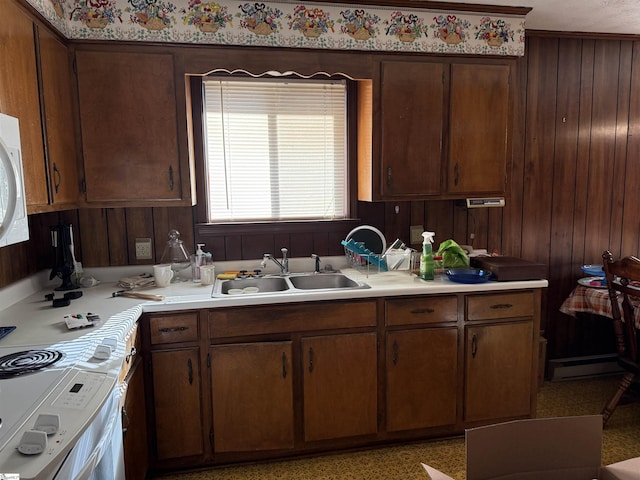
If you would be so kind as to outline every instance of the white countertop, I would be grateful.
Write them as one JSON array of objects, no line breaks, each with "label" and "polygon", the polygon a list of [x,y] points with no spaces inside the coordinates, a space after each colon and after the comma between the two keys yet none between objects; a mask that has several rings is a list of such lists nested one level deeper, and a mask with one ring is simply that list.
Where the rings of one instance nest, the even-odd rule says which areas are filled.
[{"label": "white countertop", "polygon": [[[89,272],[102,282],[96,287],[78,289],[84,293],[81,298],[72,301],[68,307],[53,308],[51,301],[45,300],[45,294],[54,292],[57,299],[65,293],[52,290],[61,282],[57,279],[50,282],[41,275],[0,290],[0,302],[5,305],[12,299],[16,302],[0,311],[0,326],[17,325],[17,329],[0,341],[0,346],[21,346],[36,345],[74,339],[91,334],[108,326],[111,331],[122,322],[132,326],[142,313],[195,309],[326,300],[354,299],[371,297],[500,291],[533,288],[545,288],[549,283],[545,280],[498,282],[491,281],[481,284],[456,284],[443,277],[432,281],[424,281],[404,271],[374,273],[370,274],[347,268],[340,271],[354,280],[367,284],[370,288],[337,290],[310,290],[305,292],[249,295],[235,295],[212,298],[212,285],[205,286],[189,281],[176,283],[164,288],[150,288],[141,291],[165,296],[164,301],[151,301],[112,296],[113,292],[120,290],[116,284],[119,277],[142,273],[151,267],[117,267],[93,270]],[[89,312],[98,314],[102,320],[95,327],[77,330],[68,330],[64,321],[64,315]],[[216,265],[218,272],[230,269],[228,265]]]}]

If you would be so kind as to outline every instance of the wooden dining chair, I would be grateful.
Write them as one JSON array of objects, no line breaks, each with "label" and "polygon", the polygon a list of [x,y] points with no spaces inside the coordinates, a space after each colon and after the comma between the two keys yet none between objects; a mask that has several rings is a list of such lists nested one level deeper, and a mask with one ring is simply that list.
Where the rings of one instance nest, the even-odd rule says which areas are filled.
[{"label": "wooden dining chair", "polygon": [[603,422],[605,425],[615,409],[624,393],[628,390],[633,381],[640,375],[640,359],[638,352],[639,329],[636,323],[634,303],[640,306],[640,259],[633,256],[629,256],[615,261],[610,251],[605,251],[602,256],[609,297],[611,303],[618,362],[625,371],[616,391],[602,411]]}]

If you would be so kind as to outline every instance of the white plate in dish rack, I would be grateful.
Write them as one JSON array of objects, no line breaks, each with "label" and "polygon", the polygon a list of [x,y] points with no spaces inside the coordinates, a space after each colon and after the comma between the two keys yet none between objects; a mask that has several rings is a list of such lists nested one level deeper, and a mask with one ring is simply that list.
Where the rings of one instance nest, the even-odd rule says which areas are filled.
[{"label": "white plate in dish rack", "polygon": [[346,236],[345,240],[348,241],[352,239],[357,242],[362,242],[367,249],[376,254],[383,254],[386,250],[386,241],[384,236],[380,230],[375,227],[367,225],[363,225],[355,228]]}]

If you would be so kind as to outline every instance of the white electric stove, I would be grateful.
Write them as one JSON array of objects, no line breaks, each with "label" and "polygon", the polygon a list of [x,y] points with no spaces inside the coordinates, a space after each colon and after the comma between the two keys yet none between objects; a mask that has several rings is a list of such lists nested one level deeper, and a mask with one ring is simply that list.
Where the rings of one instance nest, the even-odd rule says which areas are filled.
[{"label": "white electric stove", "polygon": [[[42,345],[19,345],[0,347],[0,473],[19,473],[21,479],[46,480],[61,478],[58,474],[70,453],[105,405],[106,400],[117,392],[118,374],[125,346],[114,337],[106,337],[97,332],[74,340]],[[118,414],[118,407],[111,405],[114,414]]]}]

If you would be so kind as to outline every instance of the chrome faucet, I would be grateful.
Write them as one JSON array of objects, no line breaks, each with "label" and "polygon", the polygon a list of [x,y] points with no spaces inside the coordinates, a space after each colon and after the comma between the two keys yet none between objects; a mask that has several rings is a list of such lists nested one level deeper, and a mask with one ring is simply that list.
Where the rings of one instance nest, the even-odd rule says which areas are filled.
[{"label": "chrome faucet", "polygon": [[311,258],[315,260],[314,273],[316,274],[320,273],[320,258],[317,254],[313,254],[312,253]]},{"label": "chrome faucet", "polygon": [[289,275],[288,260],[287,255],[288,251],[285,247],[281,249],[282,255],[282,261],[279,261],[269,253],[265,253],[263,256],[263,259],[261,263],[262,268],[265,268],[268,260],[272,260],[273,262],[277,264],[281,271],[281,275]]}]

